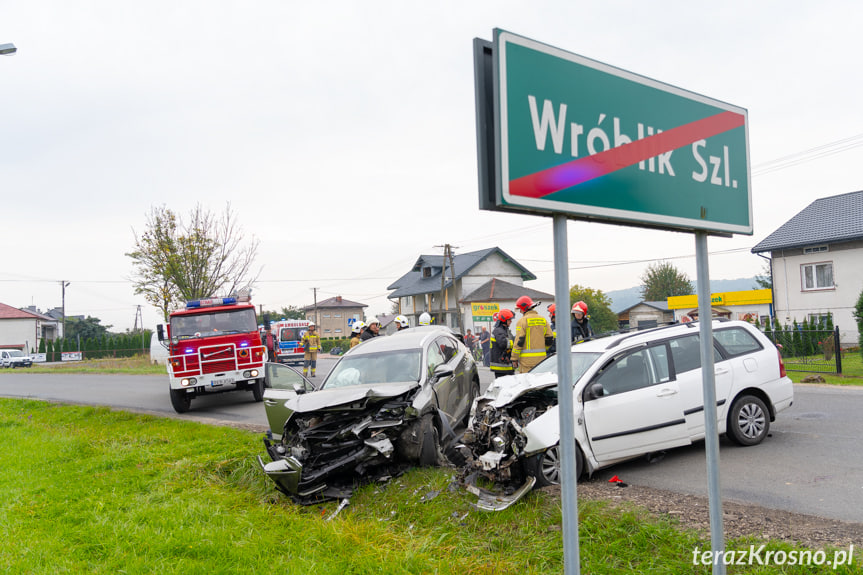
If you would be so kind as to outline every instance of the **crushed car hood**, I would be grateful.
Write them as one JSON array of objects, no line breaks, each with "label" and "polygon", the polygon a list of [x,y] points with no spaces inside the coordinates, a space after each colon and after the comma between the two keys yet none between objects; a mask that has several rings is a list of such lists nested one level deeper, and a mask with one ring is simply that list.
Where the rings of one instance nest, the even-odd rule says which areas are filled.
[{"label": "crushed car hood", "polygon": [[495,407],[505,406],[522,395],[530,391],[552,387],[557,385],[558,377],[556,373],[546,373],[536,374],[526,373],[498,378],[492,383],[480,399],[481,402],[488,403]]},{"label": "crushed car hood", "polygon": [[285,407],[296,413],[305,413],[329,408],[333,408],[365,399],[382,399],[399,396],[419,386],[418,382],[405,382],[401,383],[371,384],[318,390],[307,394],[302,394],[289,399],[285,403]]}]

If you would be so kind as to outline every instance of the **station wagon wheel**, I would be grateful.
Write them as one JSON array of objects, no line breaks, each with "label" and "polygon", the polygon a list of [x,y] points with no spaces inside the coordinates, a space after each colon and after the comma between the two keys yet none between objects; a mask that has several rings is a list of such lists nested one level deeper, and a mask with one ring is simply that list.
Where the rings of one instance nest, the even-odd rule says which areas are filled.
[{"label": "station wagon wheel", "polygon": [[751,395],[744,395],[735,400],[728,415],[727,424],[727,436],[739,445],[748,446],[759,444],[767,436],[770,424],[769,414],[766,404],[758,397]]},{"label": "station wagon wheel", "polygon": [[181,390],[170,388],[170,397],[173,408],[178,413],[185,413],[190,409],[191,399],[186,391],[181,389]]},{"label": "station wagon wheel", "polygon": [[[559,485],[561,480],[561,457],[559,445],[555,445],[544,452],[528,459],[524,461],[524,470],[526,474],[536,478],[536,487],[543,487],[551,485]],[[583,471],[583,456],[579,447],[576,445],[575,453],[576,455],[576,480],[579,479]]]}]

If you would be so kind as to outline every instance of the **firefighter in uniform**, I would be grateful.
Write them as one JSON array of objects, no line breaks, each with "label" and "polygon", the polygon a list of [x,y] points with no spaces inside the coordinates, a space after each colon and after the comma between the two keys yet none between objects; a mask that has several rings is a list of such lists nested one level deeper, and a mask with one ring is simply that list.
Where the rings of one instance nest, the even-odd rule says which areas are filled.
[{"label": "firefighter in uniform", "polygon": [[304,349],[304,358],[303,375],[307,375],[310,366],[311,370],[311,377],[315,377],[317,353],[321,348],[320,336],[316,333],[316,324],[310,321],[306,332],[303,336],[302,341]]},{"label": "firefighter in uniform", "polygon": [[498,320],[494,328],[491,336],[490,367],[496,378],[515,373],[511,359],[512,345],[512,341],[510,337],[509,327],[515,314],[510,310],[505,308],[498,313]]},{"label": "firefighter in uniform", "polygon": [[556,304],[552,303],[547,308],[549,313],[550,319],[550,327],[553,340],[551,344],[547,350],[547,355],[550,356],[556,354]]},{"label": "firefighter in uniform", "polygon": [[572,313],[572,339],[573,343],[590,339],[593,335],[593,331],[589,324],[588,307],[584,301],[579,301],[572,305],[571,315]]},{"label": "firefighter in uniform", "polygon": [[362,333],[360,337],[361,342],[363,342],[374,337],[379,336],[380,322],[376,318],[372,318],[368,324],[366,324],[366,329]]},{"label": "firefighter in uniform", "polygon": [[358,320],[353,323],[352,328],[352,336],[350,340],[350,349],[361,343],[360,337],[363,330],[365,326],[364,322]]},{"label": "firefighter in uniform", "polygon": [[534,309],[539,302],[535,304],[529,296],[522,296],[516,302],[516,307],[521,311],[522,315],[516,326],[515,340],[511,356],[512,362],[517,369],[518,373],[525,373],[542,361],[547,355],[547,348],[553,341],[552,332],[545,319]]},{"label": "firefighter in uniform", "polygon": [[403,315],[397,315],[393,320],[396,325],[396,330],[399,331],[406,329],[410,327],[408,319]]}]

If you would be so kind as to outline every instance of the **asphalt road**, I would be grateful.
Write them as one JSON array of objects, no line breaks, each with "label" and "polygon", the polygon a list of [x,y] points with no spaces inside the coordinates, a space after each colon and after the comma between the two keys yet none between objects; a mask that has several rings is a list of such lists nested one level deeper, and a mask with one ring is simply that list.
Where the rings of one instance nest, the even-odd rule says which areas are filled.
[{"label": "asphalt road", "polygon": [[[720,445],[720,479],[723,499],[863,524],[863,461],[859,447],[863,432],[863,388],[795,385],[795,403],[772,424],[770,437],[758,446],[740,448],[722,438]],[[202,422],[239,425],[263,432],[267,427],[263,404],[254,402],[250,392],[225,393],[193,400],[191,412],[176,415],[169,402],[167,376],[75,375],[34,374],[17,370],[0,372],[0,396],[33,398],[81,404],[104,405],[140,412]],[[641,458],[599,471],[592,481],[606,481],[615,474],[626,483],[707,496],[706,464],[703,441],[691,446],[672,450],[651,459]],[[336,359],[319,359],[318,382],[331,369]],[[493,379],[489,370],[481,368],[482,389]]]}]

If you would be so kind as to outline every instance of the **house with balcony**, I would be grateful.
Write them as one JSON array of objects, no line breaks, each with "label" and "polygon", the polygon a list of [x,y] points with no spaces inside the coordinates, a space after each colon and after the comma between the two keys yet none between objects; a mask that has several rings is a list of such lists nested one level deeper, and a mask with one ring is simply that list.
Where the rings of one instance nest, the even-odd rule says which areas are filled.
[{"label": "house with balcony", "polygon": [[853,314],[857,300],[863,290],[863,190],[816,200],[752,248],[751,252],[769,258],[773,291],[773,308],[780,323],[789,325],[795,320],[801,322],[807,318],[810,323],[824,320],[829,312],[833,315],[833,323],[840,328],[840,344],[847,346],[856,345],[858,340],[857,324]]}]

